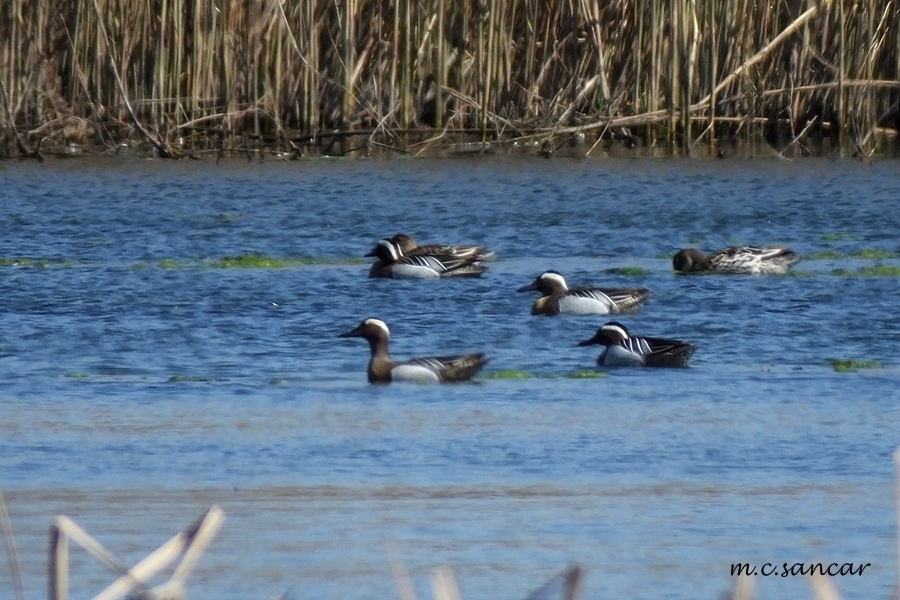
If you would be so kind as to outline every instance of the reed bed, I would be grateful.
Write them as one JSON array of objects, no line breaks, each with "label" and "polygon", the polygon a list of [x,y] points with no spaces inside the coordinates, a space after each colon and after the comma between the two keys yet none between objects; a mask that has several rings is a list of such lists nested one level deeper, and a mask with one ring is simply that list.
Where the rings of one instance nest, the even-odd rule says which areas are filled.
[{"label": "reed bed", "polygon": [[147,149],[161,156],[274,152],[295,155],[395,152],[418,154],[452,149],[539,148],[546,156],[563,149],[581,154],[633,149],[650,153],[696,155],[748,152],[860,155],[895,154],[900,117],[900,10],[893,0],[409,0],[7,0],[0,5],[0,156],[33,156],[70,149]]}]

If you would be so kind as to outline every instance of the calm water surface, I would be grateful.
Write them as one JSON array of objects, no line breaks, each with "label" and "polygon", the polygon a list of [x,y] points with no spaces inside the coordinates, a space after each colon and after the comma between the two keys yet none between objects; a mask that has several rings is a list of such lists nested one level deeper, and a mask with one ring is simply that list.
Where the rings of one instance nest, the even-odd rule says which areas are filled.
[{"label": "calm water surface", "polygon": [[[224,600],[399,598],[391,563],[403,565],[419,598],[431,598],[430,577],[435,567],[450,566],[464,600],[521,599],[570,563],[585,566],[584,598],[716,598],[734,586],[730,563],[871,562],[863,575],[833,579],[845,598],[887,598],[897,577],[895,481],[891,455],[900,442],[898,276],[861,276],[873,267],[900,267],[900,171],[894,163],[737,161],[569,161],[561,160],[232,162],[225,164],[94,159],[38,164],[0,163],[0,484],[9,508],[29,600],[46,595],[47,530],[55,514],[68,514],[127,564],[134,564],[215,503],[226,511],[226,523],[189,582],[188,597]],[[593,370],[598,347],[576,347],[607,319],[600,317],[531,318],[532,296],[513,292],[550,267],[577,283],[650,287],[654,295],[640,314],[619,319],[639,334],[687,339],[700,345],[689,370],[609,370],[603,378],[574,377]],[[484,278],[470,281],[368,281],[362,256],[377,239],[402,230],[422,242],[485,243],[498,254]],[[456,386],[368,386],[364,373],[369,350],[361,340],[335,338],[367,316],[389,323],[395,357],[484,350],[492,359],[478,383]],[[786,243],[808,257],[787,277],[675,277],[668,257],[685,245],[710,249],[740,243]],[[73,545],[71,597],[91,598],[114,578]],[[806,576],[757,578],[759,596],[771,599],[812,597]],[[282,260],[282,268],[223,268],[223,258],[254,254]],[[880,368],[837,373],[828,359],[870,360]],[[10,574],[2,568],[0,594],[11,597]],[[513,370],[530,378],[499,377]]]}]

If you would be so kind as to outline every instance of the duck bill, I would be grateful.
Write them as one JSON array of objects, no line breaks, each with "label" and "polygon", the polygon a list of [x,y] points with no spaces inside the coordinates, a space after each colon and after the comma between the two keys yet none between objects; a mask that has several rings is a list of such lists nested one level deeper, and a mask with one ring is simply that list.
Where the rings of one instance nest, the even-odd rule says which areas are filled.
[{"label": "duck bill", "polygon": [[532,283],[517,289],[516,291],[519,292],[536,291],[537,287],[535,282],[532,282]]},{"label": "duck bill", "polygon": [[358,326],[353,329],[345,332],[338,335],[339,338],[362,337],[361,326]]},{"label": "duck bill", "polygon": [[595,336],[589,339],[581,341],[577,343],[577,346],[587,346],[596,344],[600,343],[598,340],[596,334]]},{"label": "duck bill", "polygon": [[377,256],[377,252],[376,254],[377,247],[373,247],[369,252],[364,255],[364,257],[373,257]]}]

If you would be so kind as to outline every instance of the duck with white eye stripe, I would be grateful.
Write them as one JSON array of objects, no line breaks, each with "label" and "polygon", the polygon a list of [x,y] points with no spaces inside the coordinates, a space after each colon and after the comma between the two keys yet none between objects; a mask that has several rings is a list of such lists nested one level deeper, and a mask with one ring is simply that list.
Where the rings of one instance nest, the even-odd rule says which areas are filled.
[{"label": "duck with white eye stripe", "polygon": [[646,288],[569,287],[561,274],[551,270],[540,275],[529,285],[519,288],[517,292],[540,291],[543,295],[532,305],[531,314],[552,316],[562,314],[578,315],[595,314],[633,314],[638,312],[651,294]]},{"label": "duck with white eye stripe", "polygon": [[598,365],[604,366],[686,367],[697,346],[680,340],[631,336],[625,326],[617,322],[608,322],[600,327],[592,338],[579,342],[579,346],[598,344],[604,347],[597,360]]},{"label": "duck with white eye stripe", "polygon": [[461,277],[479,277],[488,268],[479,262],[490,254],[482,252],[483,247],[475,246],[442,246],[434,245],[413,249],[408,255],[403,252],[403,241],[396,242],[391,239],[381,239],[366,256],[375,256],[377,259],[370,269],[369,278],[422,279]]},{"label": "duck with white eye stripe", "polygon": [[471,379],[488,361],[482,352],[462,355],[427,357],[417,358],[395,363],[390,356],[389,347],[390,332],[386,324],[378,319],[371,318],[363,321],[357,327],[338,336],[343,338],[350,337],[361,337],[366,339],[370,346],[371,356],[367,371],[369,382],[373,384],[384,384],[394,382],[414,382],[419,383],[442,382],[457,382]]}]

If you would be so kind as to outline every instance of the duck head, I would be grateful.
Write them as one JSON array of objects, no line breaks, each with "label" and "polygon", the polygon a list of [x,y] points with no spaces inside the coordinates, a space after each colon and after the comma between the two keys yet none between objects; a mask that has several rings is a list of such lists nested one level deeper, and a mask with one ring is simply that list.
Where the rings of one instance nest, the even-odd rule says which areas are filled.
[{"label": "duck head", "polygon": [[617,322],[608,322],[600,327],[592,338],[580,342],[576,345],[585,346],[596,344],[607,346],[615,344],[629,339],[629,334],[625,326]]},{"label": "duck head", "polygon": [[551,270],[543,273],[539,276],[530,284],[519,288],[516,292],[535,291],[539,291],[544,295],[549,295],[559,291],[564,291],[568,288],[565,280],[560,273]]}]

